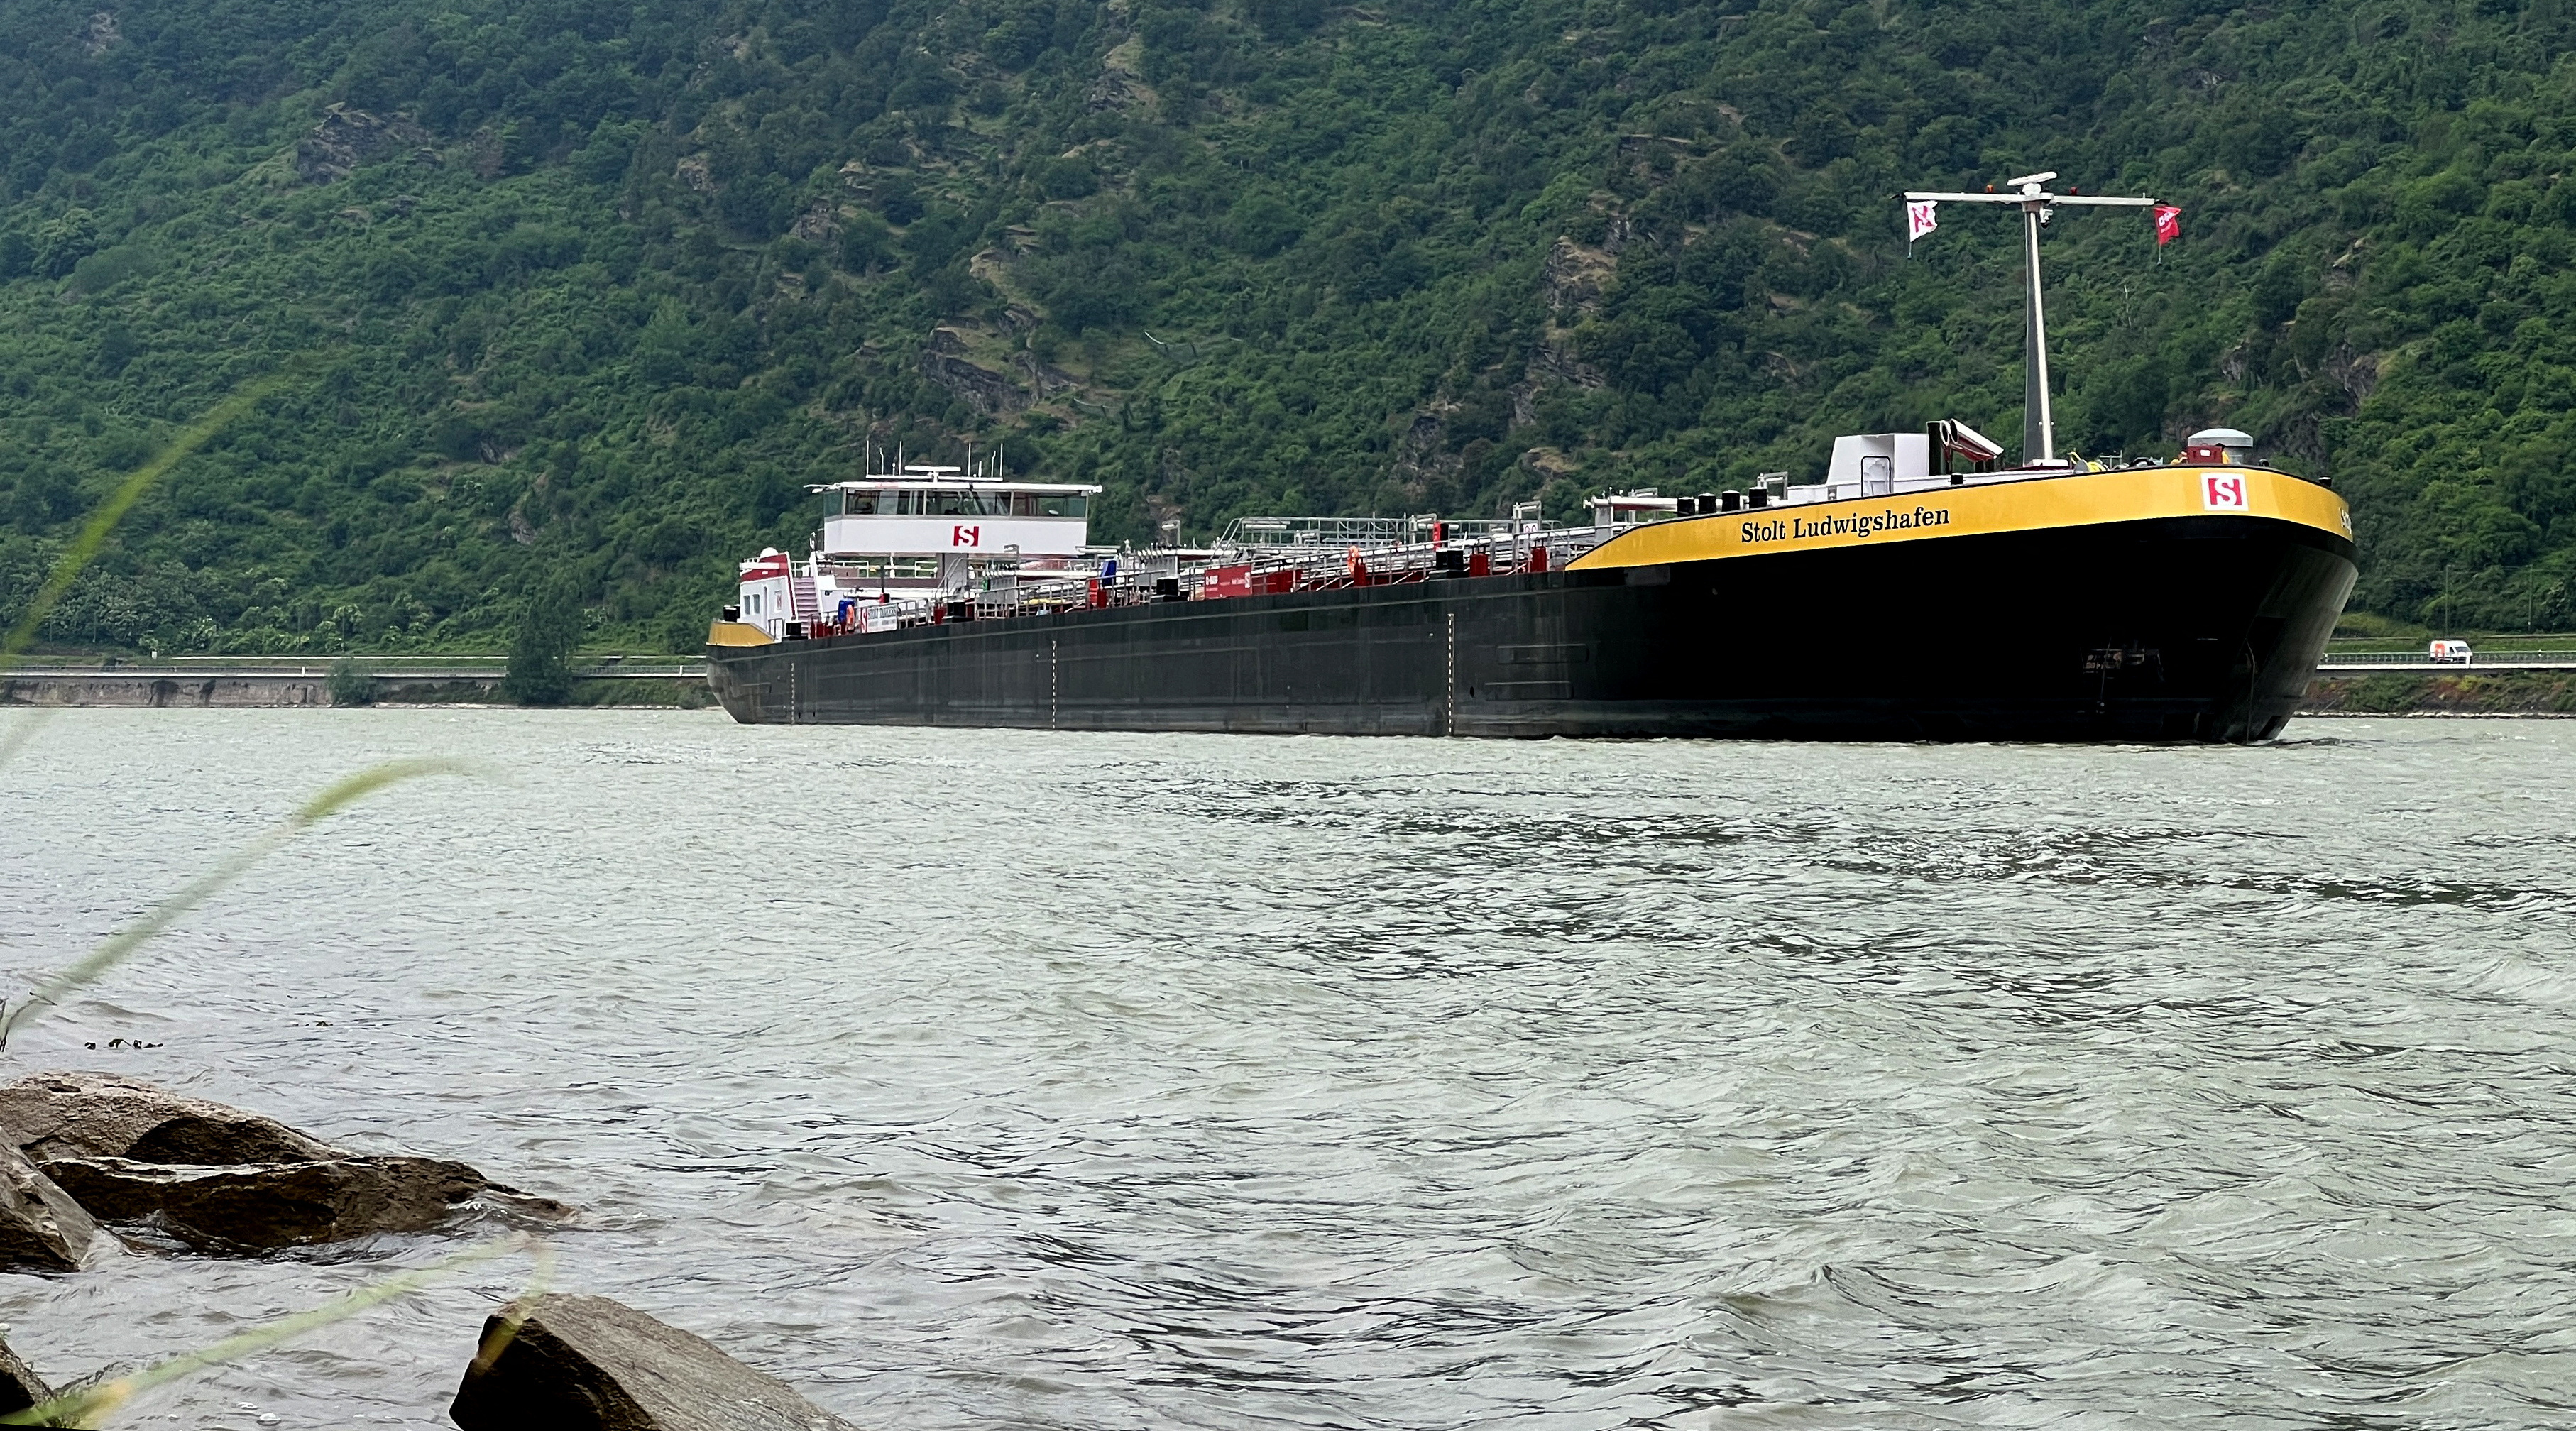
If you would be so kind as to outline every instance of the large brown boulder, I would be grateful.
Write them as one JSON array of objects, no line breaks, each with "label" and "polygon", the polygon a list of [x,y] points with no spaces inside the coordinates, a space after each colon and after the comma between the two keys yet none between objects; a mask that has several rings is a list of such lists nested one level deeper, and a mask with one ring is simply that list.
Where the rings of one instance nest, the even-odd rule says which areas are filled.
[{"label": "large brown boulder", "polygon": [[849,1424],[811,1405],[783,1383],[733,1360],[703,1339],[611,1300],[593,1296],[549,1294],[516,1302],[487,1320],[479,1350],[449,1412],[462,1431],[851,1431]]},{"label": "large brown boulder", "polygon": [[[21,1147],[34,1162],[21,1204],[44,1189],[80,1220],[78,1240],[67,1234],[54,1240],[83,1246],[96,1220],[155,1223],[198,1250],[254,1249],[350,1239],[378,1232],[420,1231],[435,1226],[467,1199],[480,1199],[496,1210],[551,1220],[565,1215],[562,1206],[491,1182],[465,1164],[423,1157],[355,1155],[265,1116],[173,1093],[142,1080],[112,1073],[72,1072],[34,1075],[0,1086],[0,1150]],[[30,1228],[23,1265],[51,1266],[33,1214],[12,1224],[0,1194],[0,1265],[7,1265],[17,1224]]]},{"label": "large brown boulder", "polygon": [[350,1157],[302,1162],[221,1166],[153,1163],[121,1158],[57,1158],[43,1162],[40,1169],[97,1218],[114,1223],[153,1221],[197,1249],[264,1248],[345,1240],[373,1233],[423,1231],[445,1221],[454,1206],[485,1190],[489,1183],[467,1165],[423,1157]]},{"label": "large brown boulder", "polygon": [[155,1162],[218,1165],[319,1161],[344,1157],[346,1153],[275,1120],[205,1100],[176,1095],[145,1081],[111,1073],[70,1072],[34,1075],[0,1086],[0,1135],[35,1159],[100,1157]]},{"label": "large brown boulder", "polygon": [[0,1147],[0,1268],[64,1271],[79,1270],[98,1228],[92,1216],[70,1195],[14,1149]]}]

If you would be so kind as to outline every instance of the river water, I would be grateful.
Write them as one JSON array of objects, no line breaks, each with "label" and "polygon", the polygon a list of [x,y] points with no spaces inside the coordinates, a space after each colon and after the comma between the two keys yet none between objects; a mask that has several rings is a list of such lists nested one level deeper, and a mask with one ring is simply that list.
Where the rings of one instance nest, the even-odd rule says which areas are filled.
[{"label": "river water", "polygon": [[[479,773],[403,784],[330,820],[16,1040],[7,1069],[115,1068],[272,1113],[350,1145],[449,1155],[582,1210],[548,1241],[547,1286],[614,1295],[701,1334],[865,1426],[945,1427],[2461,1427],[2569,1425],[2576,1389],[2576,722],[2308,720],[2265,749],[2143,749],[1425,741],[738,727],[713,712],[88,711],[53,717],[0,779],[0,979],[15,997],[340,776],[386,758],[457,756]],[[481,1222],[254,1261],[114,1249],[79,1276],[0,1275],[9,1342],[56,1379],[184,1351],[509,1233]],[[439,1426],[483,1316],[540,1272],[516,1253],[273,1350],[143,1395],[124,1425]]]}]

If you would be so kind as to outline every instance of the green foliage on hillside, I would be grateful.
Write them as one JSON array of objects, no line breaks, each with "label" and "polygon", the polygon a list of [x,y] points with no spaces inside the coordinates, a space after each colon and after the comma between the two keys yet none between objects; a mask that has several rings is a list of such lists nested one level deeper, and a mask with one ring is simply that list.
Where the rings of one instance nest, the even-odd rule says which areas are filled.
[{"label": "green foliage on hillside", "polygon": [[2563,0],[2225,6],[2206,0],[1882,0],[1878,4],[1545,0],[1326,7],[1317,0],[627,0],[24,0],[0,13],[0,597],[20,603],[79,513],[172,430],[247,378],[301,356],[310,367],[170,475],[45,628],[55,643],[262,651],[497,645],[548,581],[579,593],[595,643],[689,647],[749,551],[799,545],[818,508],[803,486],[852,471],[863,435],[920,450],[1007,439],[1013,469],[1108,485],[1097,534],[1144,540],[1166,519],[1201,538],[1248,511],[1493,513],[1534,496],[1560,514],[1608,483],[1705,490],[1768,468],[1816,469],[1833,435],[1958,416],[2007,437],[2020,426],[2020,312],[2011,215],[1958,211],[1909,256],[1894,193],[2052,167],[2089,191],[2148,193],[2183,206],[2185,241],[2159,252],[2141,215],[2065,212],[2047,240],[2063,441],[2086,453],[2167,453],[2184,431],[2224,420],[2354,497],[2365,548],[2363,607],[2491,627],[2576,623],[2576,290],[2566,272],[2576,216],[2576,23]]}]

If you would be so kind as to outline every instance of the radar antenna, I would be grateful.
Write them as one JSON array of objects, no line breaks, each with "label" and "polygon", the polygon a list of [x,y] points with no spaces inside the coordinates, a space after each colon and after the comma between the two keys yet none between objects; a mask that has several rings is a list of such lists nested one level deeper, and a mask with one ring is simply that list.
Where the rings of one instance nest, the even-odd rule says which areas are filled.
[{"label": "radar antenna", "polygon": [[2112,197],[2053,193],[2044,186],[2060,176],[2053,170],[2009,179],[2006,193],[1906,192],[1903,197],[1909,204],[1922,206],[1915,235],[1930,231],[1929,205],[1940,202],[2018,205],[2023,212],[2027,310],[2026,335],[2026,384],[2023,448],[2024,463],[2050,463],[2056,461],[2039,256],[2039,237],[2055,206],[2154,208],[2157,201],[2144,197]]}]

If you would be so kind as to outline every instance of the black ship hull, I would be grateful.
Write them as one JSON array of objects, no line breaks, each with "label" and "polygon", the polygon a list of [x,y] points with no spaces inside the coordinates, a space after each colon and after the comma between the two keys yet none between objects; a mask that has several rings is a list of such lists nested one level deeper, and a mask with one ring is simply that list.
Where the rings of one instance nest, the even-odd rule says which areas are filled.
[{"label": "black ship hull", "polygon": [[2311,523],[2230,516],[2170,516],[1860,546],[1103,609],[710,650],[710,683],[741,722],[889,724],[1101,730],[1415,735],[2248,742],[2276,736],[2297,705],[2356,575],[2352,543]]}]

